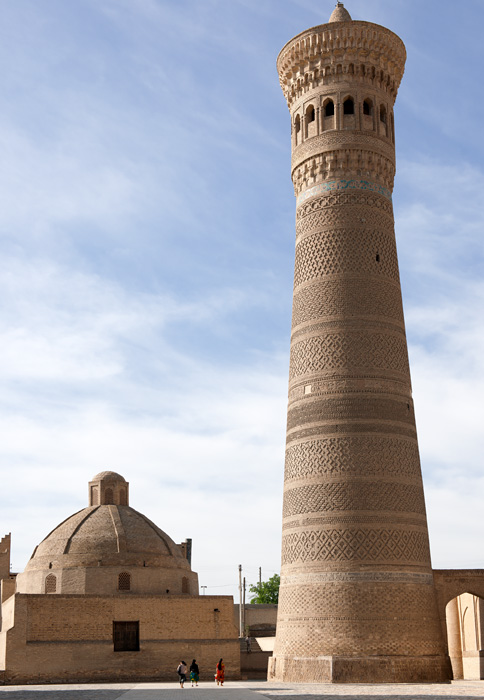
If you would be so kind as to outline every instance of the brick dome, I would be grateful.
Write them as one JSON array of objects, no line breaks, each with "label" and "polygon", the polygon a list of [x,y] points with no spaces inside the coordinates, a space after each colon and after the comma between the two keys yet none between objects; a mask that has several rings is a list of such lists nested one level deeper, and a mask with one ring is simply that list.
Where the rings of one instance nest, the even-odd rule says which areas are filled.
[{"label": "brick dome", "polygon": [[113,471],[103,471],[94,476],[92,480],[93,481],[97,481],[111,479],[118,480],[124,482],[126,481],[123,476]]},{"label": "brick dome", "polygon": [[329,22],[351,21],[352,19],[348,11],[341,2],[338,2],[330,17]]},{"label": "brick dome", "polygon": [[[27,593],[45,593],[45,580],[47,575],[56,577],[56,593],[83,593],[98,594],[115,593],[118,589],[118,575],[128,574],[134,585],[128,589],[143,593],[198,593],[198,580],[180,546],[143,514],[130,507],[127,500],[128,482],[116,472],[100,472],[90,483],[90,505],[69,517],[48,534],[36,548],[24,572],[17,577],[17,591]],[[103,487],[93,504],[93,487]],[[106,497],[108,486],[111,490]]]}]

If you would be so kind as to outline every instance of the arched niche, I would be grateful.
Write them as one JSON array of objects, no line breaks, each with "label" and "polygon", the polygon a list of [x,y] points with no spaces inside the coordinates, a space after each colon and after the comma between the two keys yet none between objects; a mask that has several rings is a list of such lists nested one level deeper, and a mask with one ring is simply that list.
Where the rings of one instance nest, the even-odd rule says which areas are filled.
[{"label": "arched niche", "polygon": [[450,600],[445,607],[445,615],[448,649],[454,680],[484,680],[484,598],[469,592],[463,592]]}]

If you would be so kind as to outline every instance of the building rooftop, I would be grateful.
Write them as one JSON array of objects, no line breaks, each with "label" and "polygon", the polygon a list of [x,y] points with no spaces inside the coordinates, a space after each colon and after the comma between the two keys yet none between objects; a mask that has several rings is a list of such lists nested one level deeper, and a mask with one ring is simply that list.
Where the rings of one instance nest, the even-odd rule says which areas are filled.
[{"label": "building rooftop", "polygon": [[352,19],[348,11],[344,6],[342,2],[338,2],[329,19],[330,24],[332,22],[351,21]]}]

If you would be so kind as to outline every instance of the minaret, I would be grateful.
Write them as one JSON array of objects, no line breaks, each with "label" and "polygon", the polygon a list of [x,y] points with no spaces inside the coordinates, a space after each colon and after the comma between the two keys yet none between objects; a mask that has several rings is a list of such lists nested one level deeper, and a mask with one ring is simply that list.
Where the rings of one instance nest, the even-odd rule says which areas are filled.
[{"label": "minaret", "polygon": [[277,60],[280,82],[291,113],[292,175],[296,197],[296,245],[283,518],[281,585],[275,650],[269,666],[269,679],[292,682],[436,682],[446,680],[449,674],[436,606],[403,315],[392,206],[395,159],[393,106],[404,69],[406,54],[403,42],[394,33],[376,24],[353,20],[340,2],[326,24],[304,31],[286,44]]}]

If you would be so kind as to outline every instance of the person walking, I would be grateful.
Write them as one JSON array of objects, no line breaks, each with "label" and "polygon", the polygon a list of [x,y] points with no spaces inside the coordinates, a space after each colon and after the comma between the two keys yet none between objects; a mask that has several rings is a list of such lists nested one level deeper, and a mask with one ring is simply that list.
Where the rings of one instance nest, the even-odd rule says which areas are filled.
[{"label": "person walking", "polygon": [[217,685],[223,686],[225,675],[225,665],[223,664],[223,660],[221,657],[219,661],[217,664],[216,669],[215,678]]},{"label": "person walking", "polygon": [[197,664],[195,659],[193,659],[193,660],[190,667],[190,678],[192,687],[194,687],[194,682],[196,687],[198,687],[199,673],[199,668]]},{"label": "person walking", "polygon": [[184,689],[184,684],[186,680],[187,666],[186,662],[185,661],[181,661],[178,666],[177,668],[177,672],[179,676],[180,687]]}]

